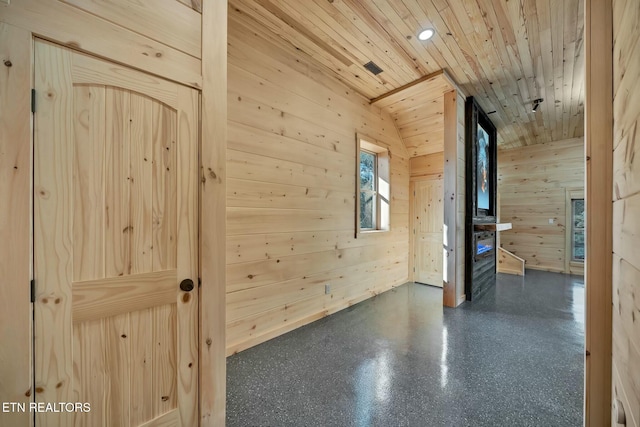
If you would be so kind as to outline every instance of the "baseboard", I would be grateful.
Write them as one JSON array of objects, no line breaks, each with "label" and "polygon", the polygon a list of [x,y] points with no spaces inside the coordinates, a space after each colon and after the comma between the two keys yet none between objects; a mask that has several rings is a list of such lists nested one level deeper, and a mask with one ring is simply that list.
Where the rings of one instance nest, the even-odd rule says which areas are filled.
[{"label": "baseboard", "polygon": [[252,336],[244,340],[226,345],[226,355],[229,356],[240,352],[296,329],[359,303],[363,301],[376,296],[408,282],[408,278],[393,282],[380,288],[375,288],[353,297],[346,300],[342,300],[335,304],[320,311],[312,313],[301,318],[281,325],[256,336]]},{"label": "baseboard", "polygon": [[527,264],[526,264],[525,268],[528,269],[541,271],[545,271],[559,273],[565,273],[564,269],[548,268],[549,267],[538,266]]},{"label": "baseboard", "polygon": [[458,296],[457,305],[455,306],[458,306],[464,302],[466,301],[466,294],[461,294],[463,295]]}]

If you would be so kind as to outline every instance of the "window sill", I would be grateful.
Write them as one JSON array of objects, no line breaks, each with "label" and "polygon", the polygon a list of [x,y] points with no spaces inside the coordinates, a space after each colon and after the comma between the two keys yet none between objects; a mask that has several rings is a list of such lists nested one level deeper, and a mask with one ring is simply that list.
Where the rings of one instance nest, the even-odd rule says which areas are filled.
[{"label": "window sill", "polygon": [[390,232],[390,229],[382,229],[378,230],[361,230],[356,234],[356,238],[360,237],[364,235],[375,235],[377,234]]}]

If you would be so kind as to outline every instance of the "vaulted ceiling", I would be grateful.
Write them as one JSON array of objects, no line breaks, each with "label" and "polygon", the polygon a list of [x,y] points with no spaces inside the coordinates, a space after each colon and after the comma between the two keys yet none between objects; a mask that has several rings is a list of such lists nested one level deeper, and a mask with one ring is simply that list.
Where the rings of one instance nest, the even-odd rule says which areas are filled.
[{"label": "vaulted ceiling", "polygon": [[[373,99],[436,71],[445,70],[467,96],[474,95],[497,127],[501,148],[515,147],[575,137],[583,135],[584,86],[583,13],[582,0],[230,0],[230,13],[242,13],[265,25],[276,35],[310,56],[336,77],[368,98]],[[432,39],[424,42],[417,39],[418,30],[432,27],[436,32]],[[372,60],[383,72],[375,76],[363,66]],[[532,100],[544,98],[537,112],[532,112]]]},{"label": "vaulted ceiling", "polygon": [[413,157],[441,152],[444,150],[444,94],[455,89],[454,84],[445,72],[440,71],[424,77],[406,86],[394,90],[380,97],[373,99],[371,103],[387,111],[391,116],[410,156]]}]

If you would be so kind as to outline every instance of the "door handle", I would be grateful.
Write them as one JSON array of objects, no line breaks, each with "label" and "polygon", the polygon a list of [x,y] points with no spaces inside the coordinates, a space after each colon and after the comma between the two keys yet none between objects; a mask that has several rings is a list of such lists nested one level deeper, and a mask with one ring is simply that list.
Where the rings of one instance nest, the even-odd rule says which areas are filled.
[{"label": "door handle", "polygon": [[194,281],[188,278],[183,280],[182,280],[180,284],[180,289],[185,292],[189,292],[193,290],[194,288]]}]

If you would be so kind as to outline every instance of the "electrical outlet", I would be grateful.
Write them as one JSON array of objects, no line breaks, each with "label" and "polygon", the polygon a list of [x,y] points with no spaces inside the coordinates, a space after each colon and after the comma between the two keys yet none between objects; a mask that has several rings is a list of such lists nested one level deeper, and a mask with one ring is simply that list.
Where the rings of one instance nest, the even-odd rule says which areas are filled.
[{"label": "electrical outlet", "polygon": [[330,294],[331,292],[331,288],[330,284],[325,284],[325,294]]},{"label": "electrical outlet", "polygon": [[548,219],[549,224],[552,224],[550,225],[554,224],[554,218],[549,218],[549,221]]}]

